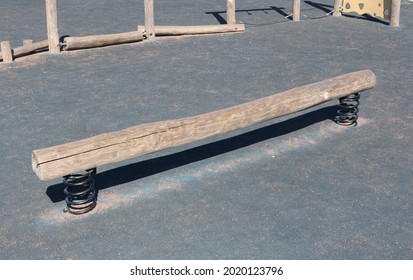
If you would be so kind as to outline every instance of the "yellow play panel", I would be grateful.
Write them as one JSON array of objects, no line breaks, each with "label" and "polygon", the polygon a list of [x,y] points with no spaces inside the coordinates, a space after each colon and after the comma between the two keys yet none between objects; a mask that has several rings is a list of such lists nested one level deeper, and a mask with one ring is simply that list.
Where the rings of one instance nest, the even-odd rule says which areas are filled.
[{"label": "yellow play panel", "polygon": [[343,0],[342,12],[347,13],[354,12],[361,15],[364,14],[369,14],[375,17],[378,17],[386,20],[390,20],[391,4],[392,0]]}]

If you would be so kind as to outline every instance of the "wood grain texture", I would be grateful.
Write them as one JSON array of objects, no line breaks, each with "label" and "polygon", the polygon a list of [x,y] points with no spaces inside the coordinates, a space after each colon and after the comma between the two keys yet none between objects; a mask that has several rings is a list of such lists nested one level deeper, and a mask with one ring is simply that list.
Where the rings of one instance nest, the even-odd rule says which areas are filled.
[{"label": "wood grain texture", "polygon": [[60,41],[58,32],[57,13],[57,0],[45,0],[46,6],[47,31],[48,35],[49,48],[49,52],[53,54],[61,53],[60,52]]},{"label": "wood grain texture", "polygon": [[33,43],[33,40],[29,39],[25,39],[27,40],[23,40],[23,45],[29,45]]},{"label": "wood grain texture", "polygon": [[155,36],[156,32],[154,26],[155,26],[154,19],[154,7],[153,0],[145,0],[144,3],[145,19],[145,23],[146,37],[149,39],[153,39]]},{"label": "wood grain texture", "polygon": [[[241,32],[245,31],[245,25],[241,24],[237,24],[227,25],[215,25],[193,26],[155,26],[155,33],[159,36],[174,36],[191,35],[214,34],[222,33]],[[139,25],[137,29],[141,29],[144,27]]]},{"label": "wood grain texture", "polygon": [[87,36],[81,37],[68,37],[64,38],[63,45],[63,50],[70,50],[91,48],[102,47],[112,45],[138,42],[144,40],[143,32],[138,30],[139,31],[133,31],[129,32],[112,34],[100,35]]},{"label": "wood grain texture", "polygon": [[48,49],[49,43],[49,41],[47,40],[42,41],[33,43],[31,40],[27,40],[23,41],[23,46],[18,47],[13,49],[14,55],[16,57],[17,57],[29,54],[40,50],[44,50]]},{"label": "wood grain texture", "polygon": [[390,21],[389,25],[392,26],[396,27],[399,26],[400,20],[400,12],[401,0],[392,0],[390,17]]},{"label": "wood grain texture", "polygon": [[300,21],[300,12],[301,14],[300,6],[301,0],[293,0],[293,21]]},{"label": "wood grain texture", "polygon": [[169,120],[140,125],[114,132],[106,133],[78,141],[52,147],[32,151],[32,167],[34,171],[41,180],[48,180],[56,178],[72,173],[120,161],[197,141],[263,122],[275,118],[300,111],[325,102],[369,89],[376,85],[376,78],[373,72],[369,70],[365,70],[347,74],[312,84],[296,88],[236,106],[191,117],[173,120]]},{"label": "wood grain texture", "polygon": [[227,24],[236,24],[236,13],[235,15],[236,7],[236,1],[234,0],[227,0],[227,8],[226,12],[227,16]]},{"label": "wood grain texture", "polygon": [[0,44],[2,52],[2,56],[3,62],[9,62],[7,63],[13,62],[13,53],[10,45],[10,41],[2,41]]}]

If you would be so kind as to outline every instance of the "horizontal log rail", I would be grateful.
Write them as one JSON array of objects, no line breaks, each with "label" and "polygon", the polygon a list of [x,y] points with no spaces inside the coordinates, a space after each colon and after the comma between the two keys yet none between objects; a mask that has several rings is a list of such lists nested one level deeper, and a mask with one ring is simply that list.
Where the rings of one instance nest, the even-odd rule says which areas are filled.
[{"label": "horizontal log rail", "polygon": [[[23,40],[23,45],[12,49],[9,42],[8,41],[4,42],[1,42],[2,48],[2,49],[6,51],[7,54],[4,60],[7,62],[12,62],[15,58],[30,54],[41,51],[45,51],[48,50],[49,44],[48,40],[45,40],[38,42],[33,43],[32,40],[25,40],[24,42]],[[3,56],[1,52],[0,53],[0,59],[3,60]]]},{"label": "horizontal log rail", "polygon": [[23,46],[17,47],[13,49],[13,53],[14,57],[17,57],[27,55],[35,52],[44,50],[48,50],[49,44],[48,40],[43,40],[43,41],[32,43],[28,43],[22,42],[24,43]]},{"label": "horizontal log rail", "polygon": [[369,89],[376,85],[376,78],[373,72],[369,70],[364,70],[343,75],[262,98],[236,106],[191,117],[139,125],[119,131],[107,133],[65,144],[32,151],[32,167],[34,171],[41,180],[49,180],[73,173],[100,166],[121,161],[143,155],[182,145],[243,128],[282,116],[300,111],[325,102]]},{"label": "horizontal log rail", "polygon": [[[129,32],[109,34],[73,37],[64,37],[62,45],[64,51],[102,47],[113,45],[132,43],[143,41],[146,37],[145,30],[145,26],[139,24],[137,30]],[[195,26],[155,26],[155,33],[159,36],[170,36],[193,35],[236,32],[245,31],[245,26],[242,24],[234,24],[232,25],[217,25]],[[2,52],[0,52],[0,59],[10,63],[15,58],[41,51],[45,51],[49,49],[49,39],[34,43],[27,39],[21,46],[11,49],[9,42],[2,42]]]},{"label": "horizontal log rail", "polygon": [[109,34],[101,35],[97,35],[78,37],[65,37],[63,41],[63,50],[69,51],[70,50],[93,48],[119,44],[132,43],[142,41],[144,40],[144,35],[143,31],[138,30],[134,31],[122,33]]},{"label": "horizontal log rail", "polygon": [[[213,25],[191,26],[154,26],[156,36],[172,36],[193,35],[211,34],[222,33],[241,32],[245,31],[245,25],[241,24],[227,24],[225,25]],[[144,29],[144,26],[138,24],[138,30]]]}]

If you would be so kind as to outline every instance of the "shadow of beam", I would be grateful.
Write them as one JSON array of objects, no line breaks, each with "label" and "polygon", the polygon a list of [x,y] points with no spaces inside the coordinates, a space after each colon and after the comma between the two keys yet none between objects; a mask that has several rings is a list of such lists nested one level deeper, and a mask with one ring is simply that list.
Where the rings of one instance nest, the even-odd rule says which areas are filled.
[{"label": "shadow of beam", "polygon": [[281,15],[285,17],[288,17],[289,16],[286,12],[282,11],[286,9],[283,7],[278,7],[272,6],[270,7]]},{"label": "shadow of beam", "polygon": [[303,2],[311,6],[321,10],[327,13],[331,12],[331,11],[334,7],[335,6],[319,3],[318,3],[310,1],[305,1]]},{"label": "shadow of beam", "polygon": [[[266,8],[248,9],[242,9],[234,11],[237,13],[241,13],[241,12],[250,14],[251,15],[252,12],[263,12],[267,14],[268,14],[269,11],[276,11],[282,15],[285,16],[287,16],[287,14],[281,10],[286,8],[279,8],[272,6],[270,8]],[[227,24],[227,20],[225,19],[223,15],[226,15],[226,11],[213,11],[209,12],[205,12],[205,14],[212,15],[215,17],[220,24]]]},{"label": "shadow of beam", "polygon": [[[252,145],[299,130],[311,125],[328,119],[333,120],[339,106],[331,106],[322,108],[288,120],[263,127],[235,136],[206,144],[186,150],[168,155],[142,161],[119,167],[97,174],[95,178],[95,187],[97,191],[134,181],[169,170],[200,161]],[[64,187],[62,183],[49,186],[46,192],[52,202],[56,203],[65,200],[65,195],[63,192]]]}]

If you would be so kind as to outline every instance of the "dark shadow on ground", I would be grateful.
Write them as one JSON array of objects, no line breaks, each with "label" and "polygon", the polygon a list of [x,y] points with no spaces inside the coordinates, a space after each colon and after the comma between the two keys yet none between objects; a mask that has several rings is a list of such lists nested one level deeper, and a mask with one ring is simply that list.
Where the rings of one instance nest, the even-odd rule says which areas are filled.
[{"label": "dark shadow on ground", "polygon": [[384,25],[389,25],[389,22],[384,20],[382,20],[378,18],[373,17],[368,14],[364,14],[360,16],[358,15],[343,14],[342,16],[350,18],[352,18],[361,20],[365,20],[373,22],[380,23]]},{"label": "dark shadow on ground", "polygon": [[[351,18],[365,20],[379,23],[387,25],[389,24],[388,22],[372,16],[368,14],[358,15],[342,14],[342,16]],[[321,10],[327,13],[330,13],[334,7],[335,6],[323,4],[310,1],[304,1],[304,3]]]},{"label": "dark shadow on ground", "polygon": [[212,14],[217,20],[220,24],[227,24],[227,20],[220,14],[226,14],[226,11],[222,12],[216,11],[218,12],[205,12],[205,14]]},{"label": "dark shadow on ground", "polygon": [[285,17],[287,17],[290,15],[286,13],[287,12],[282,11],[286,9],[283,7],[278,7],[272,6],[270,7],[281,15]]},{"label": "dark shadow on ground", "polygon": [[[273,124],[260,128],[235,136],[172,154],[135,163],[116,168],[97,174],[95,178],[95,187],[97,191],[133,181],[172,169],[203,160],[245,147],[299,130],[319,122],[330,119],[332,122],[339,106],[330,106],[313,111],[279,123]],[[52,202],[56,203],[65,200],[65,195],[63,191],[64,187],[62,183],[49,186],[46,192]]]},{"label": "dark shadow on ground", "polygon": [[305,1],[303,2],[311,6],[321,10],[327,13],[331,12],[331,10],[335,7],[332,5],[328,5],[314,2],[310,1]]},{"label": "dark shadow on ground", "polygon": [[[239,13],[247,13],[252,16],[252,12],[263,12],[267,14],[271,11],[271,12],[275,11],[279,13],[284,16],[288,16],[289,15],[282,11],[282,10],[286,8],[280,8],[271,6],[270,8],[265,8],[249,9],[245,9],[237,10],[234,12]],[[227,20],[223,17],[226,15],[226,11],[212,11],[210,12],[205,12],[205,14],[210,14],[214,16],[220,24],[227,24]]]}]

